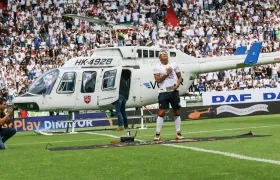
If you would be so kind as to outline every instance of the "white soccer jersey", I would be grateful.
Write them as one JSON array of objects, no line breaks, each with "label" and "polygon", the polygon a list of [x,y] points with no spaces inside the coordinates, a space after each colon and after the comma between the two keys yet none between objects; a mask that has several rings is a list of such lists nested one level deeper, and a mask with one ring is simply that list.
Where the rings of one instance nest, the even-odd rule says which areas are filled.
[{"label": "white soccer jersey", "polygon": [[160,76],[166,75],[167,68],[171,67],[173,69],[172,73],[170,73],[168,77],[162,82],[158,84],[160,89],[165,89],[169,87],[174,86],[174,84],[177,84],[178,78],[176,74],[176,73],[180,72],[178,65],[175,63],[169,63],[166,65],[160,63],[156,65],[154,69],[154,74],[156,74],[160,73]]}]

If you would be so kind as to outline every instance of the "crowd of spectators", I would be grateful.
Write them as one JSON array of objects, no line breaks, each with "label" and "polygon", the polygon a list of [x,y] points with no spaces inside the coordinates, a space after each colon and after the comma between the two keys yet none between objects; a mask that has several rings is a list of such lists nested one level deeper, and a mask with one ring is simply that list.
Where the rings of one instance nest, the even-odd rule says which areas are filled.
[{"label": "crowd of spectators", "polygon": [[[175,48],[198,58],[205,57],[232,55],[238,46],[247,46],[247,50],[254,41],[263,41],[262,53],[275,52],[280,50],[279,42],[280,38],[280,11],[276,11],[279,7],[279,0],[170,0],[179,20],[178,26],[173,26],[167,23],[165,17],[169,5],[166,0],[77,0],[8,0],[8,6],[0,11],[0,43],[1,51],[0,84],[1,88],[0,95],[7,97],[11,100],[15,97],[25,92],[30,83],[44,72],[50,69],[62,66],[64,62],[73,57],[91,55],[95,48],[112,46],[151,45],[168,48]],[[252,88],[279,87],[279,64],[225,71],[199,75],[188,91],[219,91]],[[123,23],[132,22],[134,28],[117,29],[112,32],[112,45],[110,41],[110,36],[108,30],[101,29],[93,24],[85,21],[63,17],[62,15],[68,13],[100,18],[116,23]]]}]

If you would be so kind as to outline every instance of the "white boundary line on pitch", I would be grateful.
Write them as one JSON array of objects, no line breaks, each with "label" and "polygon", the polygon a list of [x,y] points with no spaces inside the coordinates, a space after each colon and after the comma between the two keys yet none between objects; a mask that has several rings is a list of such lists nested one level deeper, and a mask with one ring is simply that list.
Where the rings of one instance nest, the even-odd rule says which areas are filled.
[{"label": "white boundary line on pitch", "polygon": [[[217,154],[229,157],[232,157],[237,159],[248,160],[252,161],[268,163],[278,165],[280,165],[280,161],[268,159],[260,158],[258,158],[247,156],[242,155],[233,153],[220,151],[204,149],[202,148],[193,147],[189,146],[185,146],[172,144],[162,144],[162,145],[171,147],[176,148],[187,149],[200,152],[204,152],[208,153]],[[111,137],[115,138],[119,138],[118,136],[110,135],[111,134],[97,133],[91,133],[89,134],[94,134],[98,135]],[[142,141],[144,140],[141,140],[137,139],[137,140]]]},{"label": "white boundary line on pitch", "polygon": [[280,161],[270,159],[258,158],[247,156],[242,155],[233,153],[220,151],[212,150],[211,150],[200,148],[188,146],[177,145],[171,144],[163,144],[163,145],[171,147],[178,148],[187,149],[200,152],[204,152],[208,153],[217,154],[229,157],[232,157],[238,159],[248,160],[252,161],[263,162],[278,165],[280,165]]},{"label": "white boundary line on pitch", "polygon": [[[45,144],[46,143],[59,143],[76,142],[93,141],[103,140],[110,139],[109,136],[107,137],[109,138],[95,138],[75,140],[57,141],[50,141],[40,142],[22,143],[15,143],[11,144],[7,143],[8,146],[12,146],[27,145]],[[280,125],[273,125],[269,126],[257,126],[253,127],[239,128],[225,129],[221,129],[205,131],[199,131],[187,132],[183,134],[193,134],[206,133],[217,132],[230,131],[239,130],[250,129],[267,128],[279,127]],[[95,134],[94,132],[81,132],[84,134]],[[144,135],[140,136],[137,137],[144,137],[153,136],[151,135]],[[166,135],[175,135],[173,134],[163,134]],[[95,133],[97,134],[95,135],[100,135],[100,133]],[[108,135],[110,134],[106,134]],[[113,138],[113,135],[112,136]]]}]

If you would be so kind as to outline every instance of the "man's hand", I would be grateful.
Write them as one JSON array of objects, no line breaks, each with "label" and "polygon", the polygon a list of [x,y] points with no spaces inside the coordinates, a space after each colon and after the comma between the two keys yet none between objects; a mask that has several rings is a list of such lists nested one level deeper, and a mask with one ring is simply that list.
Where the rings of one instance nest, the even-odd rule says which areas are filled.
[{"label": "man's hand", "polygon": [[166,69],[166,73],[168,76],[171,72],[172,74],[173,69],[170,67]]},{"label": "man's hand", "polygon": [[178,89],[179,85],[180,87],[180,82],[179,84],[174,84],[174,90]]},{"label": "man's hand", "polygon": [[8,108],[7,113],[10,115],[14,114],[13,113],[13,109],[12,108]]},{"label": "man's hand", "polygon": [[176,84],[174,84],[174,90],[178,89],[181,84],[182,80],[181,75],[181,73],[180,72],[176,73],[176,74],[178,78],[178,80]]},{"label": "man's hand", "polygon": [[7,126],[8,125],[12,123],[12,117],[10,117],[6,122]]}]

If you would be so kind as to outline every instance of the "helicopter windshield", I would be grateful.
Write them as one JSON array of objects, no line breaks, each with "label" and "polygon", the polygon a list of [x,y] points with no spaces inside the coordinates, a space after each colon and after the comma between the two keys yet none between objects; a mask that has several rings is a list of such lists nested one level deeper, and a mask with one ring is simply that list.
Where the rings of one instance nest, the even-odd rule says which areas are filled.
[{"label": "helicopter windshield", "polygon": [[54,70],[49,71],[43,74],[37,79],[32,83],[28,90],[29,93],[36,94],[50,94],[55,83],[59,75],[59,71],[58,69],[54,69]]}]

